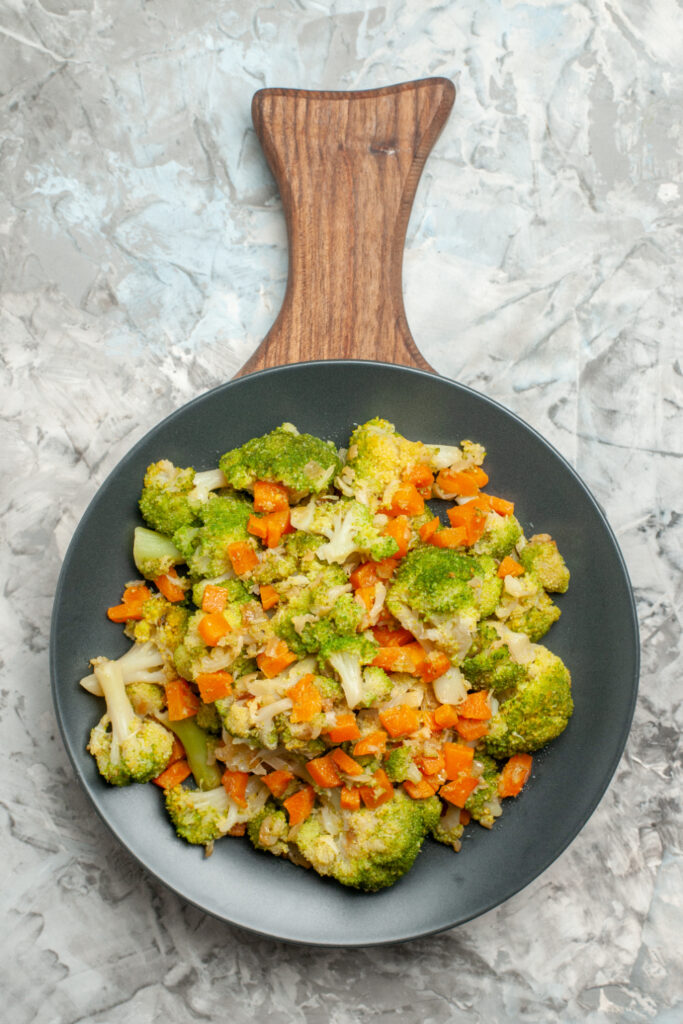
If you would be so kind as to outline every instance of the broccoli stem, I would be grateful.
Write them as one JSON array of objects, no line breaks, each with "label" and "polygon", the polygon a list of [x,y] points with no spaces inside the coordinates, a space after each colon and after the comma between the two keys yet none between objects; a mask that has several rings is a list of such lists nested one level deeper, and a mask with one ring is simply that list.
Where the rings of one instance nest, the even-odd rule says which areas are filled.
[{"label": "broccoli stem", "polygon": [[94,666],[95,674],[101,688],[106,704],[112,730],[112,749],[111,760],[113,764],[117,764],[120,757],[120,746],[135,730],[139,722],[125,690],[125,684],[120,665],[115,661],[104,660]]},{"label": "broccoli stem", "polygon": [[202,790],[210,790],[221,786],[221,772],[217,764],[208,764],[209,742],[209,735],[196,722],[194,716],[177,721],[164,720],[164,724],[175,733],[183,745],[190,769],[197,785]]}]

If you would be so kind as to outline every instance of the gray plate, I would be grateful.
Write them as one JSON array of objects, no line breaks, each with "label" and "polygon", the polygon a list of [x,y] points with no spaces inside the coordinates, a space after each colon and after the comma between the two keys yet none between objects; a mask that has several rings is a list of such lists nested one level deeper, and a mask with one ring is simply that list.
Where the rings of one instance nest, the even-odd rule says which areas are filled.
[{"label": "gray plate", "polygon": [[[534,879],[559,856],[591,815],[615,771],[628,734],[637,692],[639,653],[634,603],[625,565],[613,535],[598,505],[571,467],[538,434],[503,407],[461,385],[418,371],[379,363],[338,361],[300,364],[261,372],[223,385],[178,410],[145,436],[117,466],[94,498],[77,529],[64,562],[54,604],[51,640],[51,672],[55,705],[66,748],[93,805],[117,837],[147,870],[191,903],[222,919],[275,938],[320,945],[351,946],[399,941],[449,928],[495,907]],[[137,575],[131,557],[133,528],[140,523],[137,502],[146,465],[163,457],[199,469],[214,468],[221,453],[288,420],[304,430],[345,445],[352,427],[378,414],[388,419],[408,438],[453,444],[467,437],[485,444],[492,492],[513,500],[526,534],[541,530],[555,537],[573,573],[569,593],[558,598],[563,614],[544,642],[566,661],[572,673],[576,711],[565,733],[535,758],[532,778],[519,798],[506,802],[504,814],[491,831],[470,825],[460,854],[427,840],[413,870],[393,888],[373,895],[359,894],[252,848],[247,840],[227,838],[217,843],[212,858],[178,840],[165,816],[159,791],[151,785],[118,790],[103,784],[85,747],[90,729],[102,712],[103,703],[77,686],[93,655],[119,656],[128,646],[120,628],[108,622],[103,610],[117,600],[123,582]]]}]

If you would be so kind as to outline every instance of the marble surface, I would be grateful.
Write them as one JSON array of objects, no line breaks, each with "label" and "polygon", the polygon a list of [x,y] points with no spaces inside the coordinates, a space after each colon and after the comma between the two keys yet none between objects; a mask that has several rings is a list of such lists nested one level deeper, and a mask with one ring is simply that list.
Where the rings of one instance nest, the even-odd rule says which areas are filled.
[{"label": "marble surface", "polygon": [[[683,92],[681,10],[675,0],[495,0],[352,2],[212,0],[0,0],[0,309],[3,491],[0,733],[3,751],[0,847],[3,867],[0,985],[7,1024],[57,1024],[213,1020],[352,1024],[356,1022],[680,1022],[683,1018],[680,623],[681,619],[681,101]],[[74,527],[99,484],[136,439],[176,406],[231,376],[253,351],[280,306],[286,275],[286,239],[280,203],[250,125],[249,102],[257,87],[368,88],[431,74],[449,75],[459,91],[453,114],[427,165],[408,230],[404,274],[408,319],[424,355],[441,372],[487,393],[532,423],[575,465],[606,510],[625,554],[637,598],[643,648],[641,689],[634,726],[612,786],[579,837],[549,870],[506,904],[457,930],[399,947],[348,951],[287,947],[225,926],[181,902],[138,867],[96,818],[72,775],[51,706],[47,661],[50,610],[60,563]]]}]

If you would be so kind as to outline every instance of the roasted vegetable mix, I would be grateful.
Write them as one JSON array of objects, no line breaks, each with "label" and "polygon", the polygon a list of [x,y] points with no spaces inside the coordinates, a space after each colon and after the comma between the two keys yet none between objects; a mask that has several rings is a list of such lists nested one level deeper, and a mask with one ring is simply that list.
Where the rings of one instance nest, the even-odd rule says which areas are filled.
[{"label": "roasted vegetable mix", "polygon": [[[464,827],[472,819],[491,829],[506,799],[519,795],[532,770],[532,754],[563,732],[573,711],[569,672],[560,659],[539,642],[561,613],[549,594],[566,592],[570,575],[554,540],[544,533],[526,539],[511,502],[489,493],[484,448],[468,440],[455,447],[409,441],[379,417],[354,429],[345,452],[288,424],[224,454],[217,469],[199,473],[164,460],[147,467],[139,505],[146,525],[136,528],[132,555],[141,578],[128,583],[108,618],[122,624],[132,646],[118,661],[96,656],[82,685],[107,705],[87,744],[104,780],[116,786],[153,781],[164,793],[167,812],[179,838],[208,848],[223,836],[246,836],[255,847],[367,892],[391,885],[411,868],[426,836],[459,850]],[[443,522],[426,503],[435,497],[447,501]]]}]

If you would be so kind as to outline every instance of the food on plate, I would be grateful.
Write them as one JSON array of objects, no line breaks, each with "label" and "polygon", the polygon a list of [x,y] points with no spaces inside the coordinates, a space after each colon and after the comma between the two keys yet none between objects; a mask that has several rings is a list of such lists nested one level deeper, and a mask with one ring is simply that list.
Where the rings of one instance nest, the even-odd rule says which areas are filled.
[{"label": "food on plate", "polygon": [[539,642],[561,613],[550,594],[566,592],[570,575],[555,541],[546,533],[526,538],[511,501],[489,492],[484,447],[471,441],[445,446],[406,439],[387,420],[375,418],[353,430],[346,451],[286,424],[222,455],[218,468],[199,473],[163,459],[147,467],[132,554],[139,578],[126,583],[121,600],[106,611],[111,621],[122,624],[132,646],[118,659],[95,657],[81,685],[107,705],[87,742],[103,780],[114,786],[152,782],[163,792],[167,813],[179,838],[207,849],[224,836],[244,836],[257,848],[369,893],[393,884],[411,868],[427,836],[458,850],[469,820],[491,829],[507,800],[519,796],[532,771],[532,754],[561,734],[573,711],[570,674],[560,658]]}]

